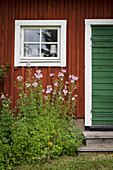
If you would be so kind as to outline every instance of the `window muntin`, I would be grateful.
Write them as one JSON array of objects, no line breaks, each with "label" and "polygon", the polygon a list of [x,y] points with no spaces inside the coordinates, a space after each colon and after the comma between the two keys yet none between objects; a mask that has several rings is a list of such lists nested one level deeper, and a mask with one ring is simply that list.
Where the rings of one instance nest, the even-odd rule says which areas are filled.
[{"label": "window muntin", "polygon": [[33,56],[34,57],[38,59],[40,58],[40,57],[44,59],[46,58],[59,59],[59,55],[60,37],[60,28],[58,27],[26,27],[22,27],[22,55],[21,57],[25,59],[27,57],[31,58],[31,60]]}]

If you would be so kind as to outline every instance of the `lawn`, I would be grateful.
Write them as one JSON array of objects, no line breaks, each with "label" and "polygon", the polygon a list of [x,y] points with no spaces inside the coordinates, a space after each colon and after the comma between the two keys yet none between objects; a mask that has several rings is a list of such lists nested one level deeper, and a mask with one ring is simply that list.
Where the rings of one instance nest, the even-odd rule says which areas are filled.
[{"label": "lawn", "polygon": [[64,156],[60,157],[57,159],[51,160],[48,162],[40,164],[36,164],[31,166],[32,165],[22,165],[18,167],[15,168],[15,170],[77,170],[101,170],[99,169],[106,170],[112,170],[113,168],[113,155],[112,153],[108,154],[100,153],[93,153],[87,154],[85,153],[74,157],[70,156]]}]

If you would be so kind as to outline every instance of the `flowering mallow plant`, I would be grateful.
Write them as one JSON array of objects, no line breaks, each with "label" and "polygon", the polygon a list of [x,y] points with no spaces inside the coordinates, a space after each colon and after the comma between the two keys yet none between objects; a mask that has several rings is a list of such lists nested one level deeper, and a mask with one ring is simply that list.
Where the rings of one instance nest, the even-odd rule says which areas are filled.
[{"label": "flowering mallow plant", "polygon": [[[69,77],[69,81],[66,80],[66,70],[62,69],[57,76],[53,73],[49,75],[51,79],[52,83],[46,85],[48,86],[43,86],[43,75],[40,69],[33,74],[28,62],[27,66],[28,76],[26,81],[24,83],[24,77],[18,75],[15,84],[18,89],[18,98],[16,102],[16,106],[11,111],[10,107],[11,101],[7,96],[3,94],[1,95],[2,109],[0,123],[0,134],[1,144],[0,146],[2,166],[1,169],[6,169],[10,167],[12,168],[15,164],[26,163],[26,162],[33,163],[39,161],[45,161],[51,158],[54,158],[64,154],[72,155],[76,155],[76,152],[83,139],[82,132],[75,126],[76,98],[77,100],[76,89],[76,83],[79,78],[71,74]],[[16,117],[12,114],[16,112]],[[5,140],[6,142],[4,146]]]},{"label": "flowering mallow plant", "polygon": [[[22,83],[23,76],[17,76],[17,83],[19,91],[21,89],[19,96],[21,96],[21,99],[25,98],[25,97],[30,99],[32,93],[32,100],[36,101],[35,106],[36,104],[36,107],[41,109],[42,113],[45,109],[48,112],[52,110],[54,107],[54,112],[59,112],[57,113],[65,115],[69,114],[74,116],[75,115],[76,107],[76,100],[77,96],[75,92],[76,88],[77,87],[76,82],[78,79],[78,77],[74,75],[69,75],[69,80],[68,82],[65,78],[66,71],[67,70],[63,69],[58,73],[57,79],[54,79],[55,74],[51,72],[49,76],[52,77],[53,82],[52,83],[47,85],[47,87],[43,87],[42,85],[42,81],[43,75],[41,71],[42,70],[36,70],[36,74],[35,72],[33,76],[31,76],[32,72],[30,68],[28,68],[28,79],[26,80],[27,81]],[[20,106],[24,102],[19,99],[20,103],[21,101]],[[31,101],[27,100],[28,103],[25,103],[29,105]],[[25,87],[25,91],[24,89]]]}]

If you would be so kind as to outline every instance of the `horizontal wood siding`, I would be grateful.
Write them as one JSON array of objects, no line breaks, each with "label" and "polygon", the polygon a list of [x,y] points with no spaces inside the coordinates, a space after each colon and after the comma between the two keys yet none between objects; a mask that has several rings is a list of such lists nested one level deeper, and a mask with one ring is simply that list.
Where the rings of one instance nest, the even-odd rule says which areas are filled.
[{"label": "horizontal wood siding", "polygon": [[92,63],[93,67],[92,72],[92,116],[92,121],[93,125],[113,125],[113,27],[109,26],[93,26],[92,29],[92,55],[93,53],[92,59]]},{"label": "horizontal wood siding", "polygon": [[[14,24],[15,20],[30,20],[28,19],[37,20],[54,20],[67,19],[67,45],[66,43],[67,64],[66,68],[67,72],[67,78],[71,74],[76,74],[79,78],[77,85],[77,92],[78,96],[77,105],[77,117],[84,117],[84,81],[85,83],[84,75],[85,69],[84,65],[85,57],[85,29],[84,20],[87,19],[98,19],[96,18],[103,19],[109,19],[113,18],[113,0],[0,0],[0,64],[5,64],[9,61],[11,66],[7,72],[8,76],[4,80],[4,82],[0,83],[0,92],[3,91],[5,95],[7,93],[12,96],[12,108],[14,105],[14,103],[17,97],[17,91],[14,86],[14,82],[18,75],[23,75],[25,80],[27,75],[26,72],[26,68],[22,67],[14,68],[14,34],[15,26]],[[44,75],[44,84],[45,86],[51,82],[51,80],[49,76],[50,72],[54,72],[57,75],[61,68],[53,68],[49,67],[41,68],[39,67]],[[101,55],[101,46],[107,45],[109,49],[111,47],[107,44],[103,44],[103,42],[99,42],[100,53],[99,53],[101,60],[103,57],[106,61],[106,49],[103,55]],[[103,69],[103,66],[93,66],[96,71],[104,70],[108,70],[107,67]],[[111,61],[113,57],[111,54],[113,51],[112,48],[109,54]],[[109,65],[109,72],[113,69],[113,65]],[[33,72],[37,69],[33,68]],[[110,86],[111,90],[113,88]],[[96,61],[96,54],[95,57]],[[104,35],[104,30],[103,33]],[[103,81],[105,80],[100,80]]]}]

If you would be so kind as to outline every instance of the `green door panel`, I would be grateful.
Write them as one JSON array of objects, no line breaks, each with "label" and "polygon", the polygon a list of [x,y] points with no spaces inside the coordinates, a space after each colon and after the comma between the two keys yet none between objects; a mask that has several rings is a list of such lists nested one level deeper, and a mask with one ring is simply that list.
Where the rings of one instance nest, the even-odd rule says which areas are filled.
[{"label": "green door panel", "polygon": [[113,114],[113,109],[101,108],[95,109],[97,108],[92,108],[92,113],[100,113],[105,114],[106,113]]},{"label": "green door panel", "polygon": [[113,125],[113,26],[92,26],[92,125]]},{"label": "green door panel", "polygon": [[105,41],[110,42],[111,41],[112,43],[113,39],[113,35],[109,36],[106,36],[102,35],[104,36],[100,35],[101,36],[96,35],[94,36],[92,36],[92,41],[95,42],[107,42]]},{"label": "green door panel", "polygon": [[106,47],[104,48],[109,47],[113,47],[113,40],[112,42],[110,41],[109,43],[109,39],[105,41],[99,41],[101,40],[97,41],[93,41],[93,43],[92,47]]},{"label": "green door panel", "polygon": [[106,108],[107,109],[113,109],[113,104],[111,103],[106,103],[102,102],[104,103],[98,102],[93,102],[93,108],[98,109],[98,108],[102,109]]},{"label": "green door panel", "polygon": [[92,65],[96,65],[96,66],[100,65],[101,66],[107,66],[105,65],[109,66],[113,66],[113,60],[103,60],[105,59],[101,60],[97,60],[93,59],[92,61]]},{"label": "green door panel", "polygon": [[104,95],[105,96],[101,95],[96,96],[98,95],[93,95],[92,98],[92,102],[99,102],[100,104],[100,102],[113,103],[113,96],[106,96]]},{"label": "green door panel", "polygon": [[113,78],[102,78],[104,77],[100,78],[98,77],[96,78],[94,77],[92,81],[92,83],[107,83],[105,84],[113,83]]},{"label": "green door panel", "polygon": [[113,71],[113,66],[92,66],[92,71],[107,71],[105,72]]},{"label": "green door panel", "polygon": [[105,48],[97,47],[98,48],[94,47],[96,48],[93,47],[92,49],[92,53],[97,54],[113,54],[113,48],[107,48],[109,47]]},{"label": "green door panel", "polygon": [[113,120],[108,120],[110,121],[107,120],[103,120],[105,121],[101,120],[96,121],[98,120],[92,120],[92,125],[113,125]]},{"label": "green door panel", "polygon": [[113,96],[113,90],[108,89],[108,90],[101,89],[103,90],[97,89],[99,90],[93,90],[92,93],[93,97],[94,95],[101,96]]},{"label": "green door panel", "polygon": [[103,60],[103,59],[106,60],[113,60],[113,54],[97,54],[93,53],[92,55],[92,59]]},{"label": "green door panel", "polygon": [[112,71],[110,72],[103,72],[105,71],[101,72],[97,71],[99,72],[94,72],[93,70],[92,75],[94,78],[111,78],[112,77],[113,79],[113,72]]}]

